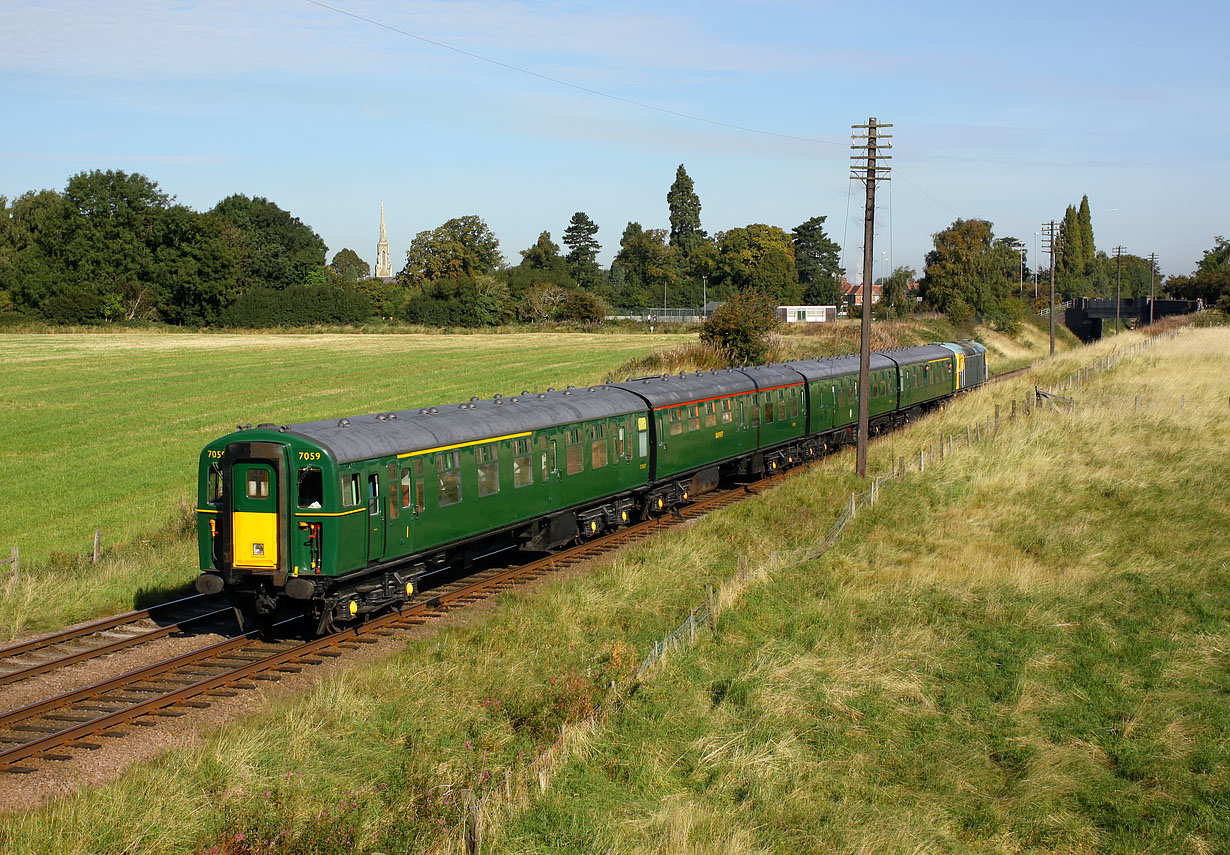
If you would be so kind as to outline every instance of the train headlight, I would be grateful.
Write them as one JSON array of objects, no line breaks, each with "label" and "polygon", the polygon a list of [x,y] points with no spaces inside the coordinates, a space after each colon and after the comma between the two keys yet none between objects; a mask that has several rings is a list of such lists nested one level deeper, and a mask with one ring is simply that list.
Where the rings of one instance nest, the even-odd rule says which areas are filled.
[{"label": "train headlight", "polygon": [[357,601],[351,600],[348,607],[349,614],[353,617],[357,614],[358,610],[358,606]]},{"label": "train headlight", "polygon": [[414,590],[413,586],[413,582],[408,582],[405,587],[405,590],[407,597],[413,596]]}]

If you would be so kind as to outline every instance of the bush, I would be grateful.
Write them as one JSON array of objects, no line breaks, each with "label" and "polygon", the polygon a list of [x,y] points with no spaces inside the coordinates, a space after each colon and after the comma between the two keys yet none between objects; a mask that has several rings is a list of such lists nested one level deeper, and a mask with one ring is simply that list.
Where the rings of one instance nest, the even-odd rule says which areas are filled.
[{"label": "bush", "polygon": [[222,313],[221,325],[230,327],[251,328],[308,326],[322,324],[345,324],[356,323],[370,317],[372,313],[370,302],[363,295],[328,284],[277,289],[264,287],[251,289],[242,295]]},{"label": "bush", "polygon": [[477,327],[496,325],[505,320],[508,308],[508,288],[491,277],[463,277],[435,280],[423,284],[422,288],[410,295],[401,310],[401,317],[408,322],[429,326]]},{"label": "bush", "polygon": [[730,300],[722,304],[702,326],[700,337],[701,342],[716,347],[726,354],[733,365],[754,364],[762,362],[769,348],[768,335],[779,326],[780,322],[776,315],[776,300],[761,291],[749,290],[740,292]]},{"label": "bush", "polygon": [[602,300],[595,296],[579,289],[573,289],[559,306],[557,317],[561,320],[593,325],[602,323],[605,319],[606,311]]},{"label": "bush", "polygon": [[97,323],[103,321],[103,306],[98,294],[82,289],[74,289],[55,294],[47,298],[41,306],[42,314],[52,323],[75,325]]}]

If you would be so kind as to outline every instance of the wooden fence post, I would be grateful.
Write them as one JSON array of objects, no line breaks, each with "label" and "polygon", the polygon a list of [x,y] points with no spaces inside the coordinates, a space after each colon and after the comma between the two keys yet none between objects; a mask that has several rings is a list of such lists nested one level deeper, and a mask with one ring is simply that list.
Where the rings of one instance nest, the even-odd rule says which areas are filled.
[{"label": "wooden fence post", "polygon": [[995,433],[998,433],[1000,428],[1000,405],[995,403],[994,417]]},{"label": "wooden fence post", "polygon": [[100,547],[101,545],[100,530],[96,529],[94,535],[92,559],[92,563],[98,563],[100,556]]}]

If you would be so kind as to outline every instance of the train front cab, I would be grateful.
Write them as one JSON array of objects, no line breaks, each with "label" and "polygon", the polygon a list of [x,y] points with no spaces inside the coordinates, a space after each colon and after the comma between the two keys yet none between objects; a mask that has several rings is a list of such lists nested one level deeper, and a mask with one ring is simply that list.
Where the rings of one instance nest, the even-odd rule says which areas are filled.
[{"label": "train front cab", "polygon": [[292,498],[287,442],[253,439],[235,440],[233,436],[212,444],[202,452],[198,504],[199,543],[202,574],[195,583],[200,593],[219,593],[226,588],[239,603],[257,614],[270,613],[275,609],[277,596],[286,583],[295,558],[291,550],[289,504]]}]

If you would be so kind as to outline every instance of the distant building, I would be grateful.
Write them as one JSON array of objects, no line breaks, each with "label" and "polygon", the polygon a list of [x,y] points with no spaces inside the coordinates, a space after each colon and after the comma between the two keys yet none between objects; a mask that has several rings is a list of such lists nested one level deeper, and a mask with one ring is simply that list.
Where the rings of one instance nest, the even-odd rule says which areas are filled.
[{"label": "distant building", "polygon": [[818,323],[829,322],[835,319],[837,315],[837,306],[777,306],[776,312],[779,319],[787,323]]},{"label": "distant building", "polygon": [[380,228],[375,269],[375,277],[388,280],[393,277],[389,252],[383,206],[381,202]]},{"label": "distant building", "polygon": [[[842,287],[842,300],[848,305],[854,307],[861,307],[863,303],[863,284],[851,284],[843,278]],[[873,305],[881,300],[882,290],[882,286],[878,284],[873,284],[871,288],[871,301]]]}]

